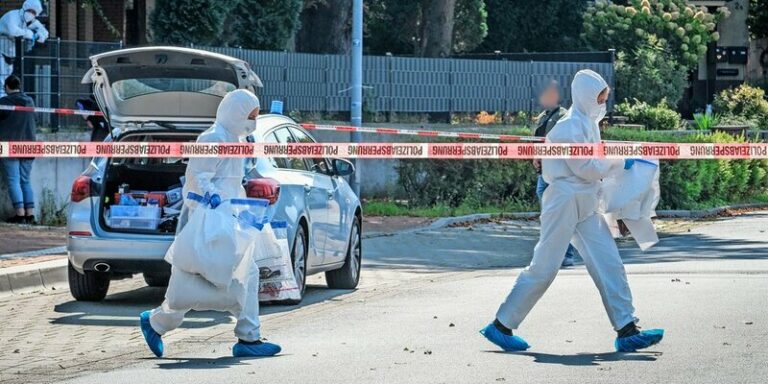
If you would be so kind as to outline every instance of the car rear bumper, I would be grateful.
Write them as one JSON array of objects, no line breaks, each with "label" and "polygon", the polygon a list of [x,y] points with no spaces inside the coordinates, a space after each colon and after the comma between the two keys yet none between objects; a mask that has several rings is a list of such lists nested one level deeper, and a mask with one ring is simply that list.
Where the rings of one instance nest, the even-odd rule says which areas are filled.
[{"label": "car rear bumper", "polygon": [[147,240],[148,239],[134,240],[94,237],[87,237],[69,236],[67,243],[69,259],[75,269],[80,272],[94,270],[97,263],[104,263],[110,266],[109,272],[118,273],[132,273],[155,272],[162,273],[170,271],[170,265],[164,261],[164,257],[172,241],[167,239]]}]

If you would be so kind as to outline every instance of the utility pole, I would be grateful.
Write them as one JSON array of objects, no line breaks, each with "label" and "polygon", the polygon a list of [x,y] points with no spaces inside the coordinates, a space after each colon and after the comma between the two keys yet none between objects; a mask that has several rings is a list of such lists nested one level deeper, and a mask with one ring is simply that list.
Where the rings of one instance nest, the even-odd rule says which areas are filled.
[{"label": "utility pole", "polygon": [[[353,7],[352,11],[353,15],[351,54],[351,104],[350,113],[352,126],[359,127],[362,125],[362,106],[363,100],[362,96],[363,80],[363,0],[353,0]],[[351,186],[357,196],[360,197],[360,180],[361,162],[354,160],[356,170],[351,179]],[[352,132],[350,136],[351,143],[359,143],[362,135],[358,132]]]}]

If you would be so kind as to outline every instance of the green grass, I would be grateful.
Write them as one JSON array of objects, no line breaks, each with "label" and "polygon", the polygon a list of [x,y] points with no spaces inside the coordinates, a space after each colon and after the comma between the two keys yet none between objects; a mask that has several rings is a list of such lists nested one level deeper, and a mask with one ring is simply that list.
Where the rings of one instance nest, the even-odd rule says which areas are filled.
[{"label": "green grass", "polygon": [[[366,216],[393,216],[426,217],[431,218],[461,216],[480,213],[502,214],[507,213],[539,211],[538,205],[529,205],[516,203],[512,203],[502,206],[486,206],[476,207],[465,205],[457,207],[450,207],[446,205],[438,205],[430,207],[408,207],[406,204],[387,200],[375,200],[363,202],[363,211]],[[768,193],[737,201],[719,204],[700,204],[700,206],[690,208],[693,210],[699,210],[739,204],[768,203]]]},{"label": "green grass", "polygon": [[501,214],[505,213],[534,211],[538,210],[538,206],[532,206],[516,203],[512,203],[501,206],[486,206],[476,207],[465,205],[457,207],[450,207],[446,205],[438,205],[431,207],[415,207],[411,208],[404,204],[390,201],[371,201],[363,203],[363,211],[366,216],[398,216],[427,217],[434,218],[439,217],[460,216],[481,213],[486,213]]}]

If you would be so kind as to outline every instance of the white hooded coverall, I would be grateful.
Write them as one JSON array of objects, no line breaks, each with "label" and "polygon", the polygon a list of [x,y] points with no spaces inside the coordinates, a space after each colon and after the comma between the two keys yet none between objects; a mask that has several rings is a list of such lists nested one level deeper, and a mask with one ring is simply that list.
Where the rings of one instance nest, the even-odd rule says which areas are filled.
[{"label": "white hooded coverall", "polygon": [[[44,43],[48,37],[48,31],[36,18],[29,21],[25,20],[25,13],[29,10],[33,10],[39,16],[43,10],[40,0],[25,0],[21,9],[11,10],[4,14],[0,20],[0,53],[4,57],[0,57],[0,88],[7,77],[13,73],[13,65],[5,60],[11,60],[16,57],[15,40],[16,37],[22,37],[28,40],[32,40],[37,33],[37,42]],[[0,89],[0,96],[4,94],[4,90]]]},{"label": "white hooded coverall", "polygon": [[[632,303],[632,297],[623,264],[613,237],[603,216],[598,213],[598,195],[602,179],[622,172],[624,161],[619,159],[546,159],[542,161],[543,177],[549,185],[543,195],[542,202],[540,239],[535,247],[530,265],[519,275],[513,288],[497,312],[497,319],[505,326],[511,329],[517,328],[553,281],[559,269],[569,242],[574,245],[584,260],[587,270],[598,289],[612,326],[617,330],[636,320]],[[546,137],[548,143],[600,143],[599,120],[605,116],[605,104],[598,106],[597,97],[608,85],[599,74],[589,70],[582,70],[576,74],[572,83],[572,106]]]},{"label": "white hooded coverall", "polygon": [[[198,275],[193,275],[172,266],[172,274],[165,300],[161,306],[153,310],[150,317],[150,323],[153,329],[161,335],[180,326],[188,310],[212,310],[227,311],[233,314],[237,319],[235,334],[239,339],[250,342],[260,340],[259,305],[258,297],[259,285],[258,274],[248,281],[245,287],[235,287],[248,290],[244,303],[238,305],[235,293],[218,289]],[[244,162],[242,158],[190,158],[186,171],[183,192],[185,198],[190,191],[203,196],[207,193],[220,195],[222,201],[234,198],[245,197],[245,191],[242,185],[244,174]],[[256,129],[256,122],[248,119],[248,115],[259,106],[259,100],[252,92],[244,90],[237,90],[227,94],[218,106],[215,124],[198,137],[197,143],[235,143],[242,142]],[[179,220],[179,232],[195,209],[208,209],[198,206],[196,202],[185,200]],[[201,308],[196,302],[209,303],[218,303],[216,307]]]}]

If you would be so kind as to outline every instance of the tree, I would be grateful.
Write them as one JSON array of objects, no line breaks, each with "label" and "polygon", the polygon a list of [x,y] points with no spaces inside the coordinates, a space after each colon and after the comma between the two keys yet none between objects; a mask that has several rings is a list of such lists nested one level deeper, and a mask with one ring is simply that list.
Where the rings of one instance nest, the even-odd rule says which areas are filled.
[{"label": "tree", "polygon": [[751,35],[753,39],[768,38],[768,0],[750,0],[748,14],[748,24]]},{"label": "tree", "polygon": [[456,0],[422,0],[421,19],[421,36],[420,45],[417,51],[417,55],[428,57],[447,57],[451,55],[453,44],[453,35]]},{"label": "tree", "polygon": [[621,52],[631,53],[638,47],[646,42],[649,35],[655,36],[658,42],[666,51],[674,53],[673,58],[681,65],[691,68],[697,65],[699,58],[706,54],[708,43],[719,40],[719,34],[716,30],[716,23],[730,14],[726,7],[720,7],[716,13],[709,13],[705,7],[696,8],[684,0],[631,0],[627,6],[618,5],[606,0],[598,0],[584,12],[584,30],[582,37],[590,48],[603,50],[613,48]]},{"label": "tree", "polygon": [[616,99],[621,101],[631,99],[636,99],[651,105],[657,105],[664,102],[670,107],[674,107],[682,98],[684,89],[687,85],[687,69],[677,64],[676,60],[669,54],[654,36],[648,36],[646,42],[631,52],[618,52],[615,69],[616,79]]},{"label": "tree", "polygon": [[483,42],[488,33],[488,26],[486,22],[488,15],[485,4],[485,0],[458,0],[456,4],[455,19],[459,22],[454,25],[453,42],[453,51],[458,53],[472,51]]},{"label": "tree", "polygon": [[551,0],[547,1],[535,0],[485,0],[487,11],[487,36],[476,52],[491,52],[495,51],[510,52],[537,52],[574,51],[581,47],[578,37],[582,29],[582,12],[587,8],[587,1],[562,0]]},{"label": "tree", "polygon": [[225,18],[232,5],[232,1],[200,0],[157,0],[155,8],[150,17],[150,25],[154,42],[159,43],[177,45],[198,44],[204,45],[218,43]]},{"label": "tree", "polygon": [[233,10],[232,31],[230,38],[225,40],[228,44],[250,49],[271,50],[284,50],[288,48],[288,43],[299,28],[299,16],[303,6],[303,0],[239,0],[237,8]]},{"label": "tree", "polygon": [[448,56],[455,52],[461,52],[474,49],[487,35],[485,0],[424,0],[418,1],[374,0],[367,3],[365,15],[366,51],[373,54],[381,54],[388,52],[395,54],[415,54],[419,56],[442,57]]},{"label": "tree", "polygon": [[307,0],[304,4],[304,8],[301,14],[301,27],[296,36],[296,51],[312,53],[343,53],[348,52],[350,45],[352,11],[352,0]]}]

